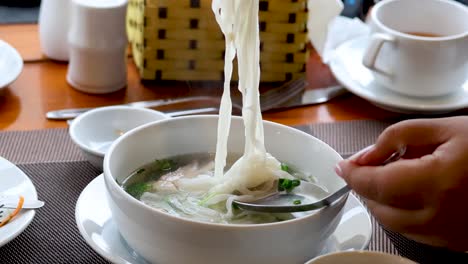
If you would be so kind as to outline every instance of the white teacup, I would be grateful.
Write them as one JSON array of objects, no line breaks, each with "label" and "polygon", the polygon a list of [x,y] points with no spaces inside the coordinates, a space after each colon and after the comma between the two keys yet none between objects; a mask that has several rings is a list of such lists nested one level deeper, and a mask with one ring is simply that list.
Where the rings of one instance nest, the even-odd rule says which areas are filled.
[{"label": "white teacup", "polygon": [[425,97],[443,96],[461,89],[468,76],[468,7],[451,0],[388,0],[377,3],[371,11],[370,20],[373,33],[368,47],[363,58],[363,64],[371,70],[377,82],[392,90],[408,96]]}]

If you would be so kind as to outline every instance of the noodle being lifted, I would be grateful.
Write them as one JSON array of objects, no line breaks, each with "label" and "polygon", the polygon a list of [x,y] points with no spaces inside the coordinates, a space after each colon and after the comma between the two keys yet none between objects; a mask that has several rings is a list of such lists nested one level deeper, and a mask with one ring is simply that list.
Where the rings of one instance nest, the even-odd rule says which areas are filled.
[{"label": "noodle being lifted", "polygon": [[[264,137],[259,98],[260,64],[259,11],[259,0],[213,0],[212,7],[219,25],[225,36],[226,45],[225,62],[225,76],[224,93],[221,103],[215,164],[215,176],[219,182],[215,185],[209,192],[215,195],[229,194],[227,205],[228,213],[232,208],[231,203],[233,199],[247,200],[274,191],[276,187],[275,183],[279,177],[291,177],[281,169],[280,162],[266,152],[264,145]],[[227,151],[227,145],[231,116],[230,84],[232,72],[232,62],[237,52],[239,80],[239,89],[242,93],[243,109],[242,113],[245,127],[245,147],[244,154],[223,176],[223,172]],[[239,195],[232,195],[235,191]]]},{"label": "noodle being lifted", "polygon": [[[295,216],[289,214],[263,214],[243,211],[233,212],[232,202],[234,199],[246,201],[255,199],[277,191],[279,179],[291,180],[298,176],[303,179],[305,177],[296,172],[294,178],[288,169],[282,168],[282,164],[267,152],[264,145],[264,133],[259,98],[260,66],[259,11],[259,0],[213,0],[212,8],[226,41],[225,54],[225,76],[224,91],[221,102],[218,125],[216,153],[214,162],[210,153],[198,153],[173,157],[168,160],[157,161],[142,168],[130,176],[123,184],[127,191],[145,203],[175,215],[205,221],[226,223],[260,223],[285,220]],[[245,146],[243,155],[236,153],[228,153],[227,145],[231,119],[232,102],[230,96],[230,85],[234,59],[237,53],[239,88],[242,94],[243,106],[242,112],[245,129]],[[142,183],[149,178],[154,179],[148,184]],[[295,187],[300,181],[294,181]]]}]

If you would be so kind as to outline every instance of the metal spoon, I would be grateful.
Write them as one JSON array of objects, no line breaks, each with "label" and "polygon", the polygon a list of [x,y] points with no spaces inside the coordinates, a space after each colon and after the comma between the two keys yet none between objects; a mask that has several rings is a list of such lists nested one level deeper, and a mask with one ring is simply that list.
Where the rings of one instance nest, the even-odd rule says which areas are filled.
[{"label": "metal spoon", "polygon": [[[206,114],[213,114],[219,112],[219,109],[215,107],[206,107],[208,108],[204,108],[192,109],[175,111],[169,112],[165,112],[165,114],[171,117],[183,116],[187,115]],[[71,125],[74,119],[70,116],[73,114],[69,114],[71,115],[66,117],[70,119],[65,119],[68,121],[66,121],[69,126]],[[233,111],[233,113],[238,113],[235,111]]]},{"label": "metal spoon", "polygon": [[[350,189],[347,184],[336,191],[330,194],[327,192],[320,186],[311,182],[301,181],[301,183],[292,193],[278,192],[263,198],[253,201],[245,202],[234,200],[233,204],[237,205],[240,209],[259,212],[274,213],[279,213],[296,212],[316,210],[330,205],[344,195],[347,195]],[[401,158],[406,151],[406,147],[403,147],[388,158],[383,163],[383,165],[393,162]],[[310,199],[314,196],[324,197],[317,200]]]},{"label": "metal spoon", "polygon": [[[323,188],[316,184],[304,181],[301,181],[300,187],[301,191],[294,190],[294,193],[288,193],[278,192],[263,198],[254,201],[244,202],[235,200],[232,204],[235,204],[240,208],[244,210],[269,213],[279,213],[296,212],[316,210],[329,205],[350,191],[349,187],[346,185],[342,187],[338,190],[322,199],[316,200],[311,199],[309,195],[301,194],[303,193],[314,194],[314,196],[319,193],[322,194],[316,196],[323,196],[329,194]],[[307,192],[303,192],[303,190],[307,190]]]},{"label": "metal spoon", "polygon": [[[13,196],[4,197],[0,196],[0,209],[4,208],[9,209],[14,209],[18,207],[19,197]],[[42,201],[34,199],[25,199],[22,206],[23,209],[37,209],[42,207],[45,203]]]}]

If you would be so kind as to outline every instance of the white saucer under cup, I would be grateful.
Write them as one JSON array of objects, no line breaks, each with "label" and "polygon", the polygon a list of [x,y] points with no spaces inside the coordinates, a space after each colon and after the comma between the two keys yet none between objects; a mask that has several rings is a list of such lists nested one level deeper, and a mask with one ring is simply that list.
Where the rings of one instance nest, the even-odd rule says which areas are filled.
[{"label": "white saucer under cup", "polygon": [[380,107],[394,112],[410,114],[429,115],[443,114],[466,108],[468,108],[468,80],[463,84],[458,91],[445,96],[428,98],[407,96],[387,88],[377,82],[374,77],[371,71],[362,64],[363,55],[369,41],[369,37],[365,36],[350,40],[344,43],[337,48],[329,64],[332,72],[338,81],[345,87],[354,94],[363,98]]},{"label": "white saucer under cup", "polygon": [[121,89],[125,87],[127,83],[127,72],[126,55],[127,39],[125,29],[125,20],[127,0],[72,0],[71,7],[71,13],[70,30],[68,36],[70,59],[67,75],[67,82],[76,89],[84,92],[96,94],[101,94],[113,92]]}]

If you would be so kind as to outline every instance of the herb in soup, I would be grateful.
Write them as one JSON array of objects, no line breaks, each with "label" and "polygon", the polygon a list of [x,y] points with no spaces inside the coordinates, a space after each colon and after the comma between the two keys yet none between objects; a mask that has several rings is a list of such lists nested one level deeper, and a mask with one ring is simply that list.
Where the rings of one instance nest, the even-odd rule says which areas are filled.
[{"label": "herb in soup", "polygon": [[[277,222],[294,218],[295,214],[270,214],[244,211],[231,204],[231,214],[226,207],[226,201],[232,198],[227,195],[222,196],[217,193],[211,193],[210,189],[218,183],[214,173],[214,153],[195,153],[175,156],[168,159],[158,160],[145,165],[138,169],[124,180],[122,186],[129,194],[146,204],[167,213],[177,216],[202,221],[218,223],[249,224]],[[247,190],[251,192],[262,191],[266,188],[270,188],[272,193],[281,188],[286,191],[291,191],[300,184],[299,179],[305,179],[306,177],[288,166],[290,171],[294,176],[283,171],[281,175],[286,177],[279,178],[269,187],[263,184]],[[227,161],[227,170],[233,165],[240,155],[229,153]],[[237,195],[241,192],[235,189],[232,195]]]},{"label": "herb in soup", "polygon": [[281,170],[285,171],[286,172],[291,173],[291,170],[287,164],[283,163],[281,163]]},{"label": "herb in soup", "polygon": [[125,187],[126,192],[127,192],[134,197],[138,199],[140,199],[141,195],[146,192],[151,190],[151,186],[149,183],[140,182],[131,184],[130,185]]},{"label": "herb in soup", "polygon": [[295,179],[291,180],[290,179],[280,178],[278,181],[278,191],[283,191],[290,192],[296,187],[300,185],[300,180]]}]

